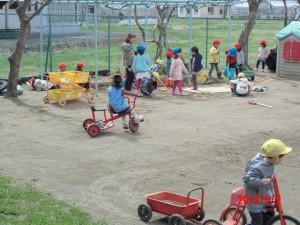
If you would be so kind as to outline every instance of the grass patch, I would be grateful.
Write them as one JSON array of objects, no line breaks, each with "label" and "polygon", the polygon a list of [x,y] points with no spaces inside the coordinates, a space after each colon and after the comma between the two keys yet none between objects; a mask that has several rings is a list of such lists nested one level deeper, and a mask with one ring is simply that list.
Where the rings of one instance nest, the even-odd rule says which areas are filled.
[{"label": "grass patch", "polygon": [[109,225],[103,221],[98,221],[96,222],[92,220],[90,215],[79,208],[71,205],[65,202],[54,199],[50,194],[46,194],[38,191],[30,185],[25,184],[21,181],[6,177],[0,175],[0,224],[20,225],[18,224],[27,225],[44,225],[48,224],[81,225]]},{"label": "grass patch", "polygon": [[[225,56],[224,52],[228,47],[228,19],[210,19],[196,18],[192,20],[192,45],[197,45],[203,57],[203,63],[206,67],[206,59],[208,55],[206,51],[206,41],[207,43],[207,52],[211,47],[211,43],[213,39],[219,39],[222,43],[220,47],[221,54],[220,57],[220,68],[222,69],[225,65]],[[65,46],[71,41],[67,38],[59,39],[52,38],[53,47],[52,60],[52,65],[53,71],[57,71],[59,62],[66,62],[70,70],[74,69],[76,62],[81,61],[85,64],[84,70],[95,71],[95,51],[93,42],[94,36],[94,26],[88,26],[90,42],[88,53],[84,44],[81,46],[72,47],[72,45]],[[98,27],[99,34],[98,55],[98,70],[109,69],[109,62],[112,72],[122,67],[120,46],[124,38],[128,32],[128,26],[117,26],[117,20],[111,20],[110,26],[111,36],[111,42],[110,57],[109,54],[107,30],[108,32],[108,22],[105,18]],[[250,65],[255,65],[257,58],[257,53],[259,46],[259,40],[264,39],[267,41],[269,50],[279,44],[275,34],[283,28],[283,20],[256,20],[256,24],[250,35],[248,45],[249,49],[248,54],[249,58],[248,61]],[[189,54],[189,18],[172,18],[169,24],[168,33],[170,48],[179,47],[183,49],[183,57],[188,60]],[[40,63],[39,46],[29,54],[25,54],[20,65],[20,76],[25,76],[36,75],[40,73]],[[230,45],[233,46],[237,41],[247,20],[239,20],[233,19],[231,22]],[[0,78],[8,78],[9,65],[6,57],[0,57]],[[149,56],[153,59],[157,50],[155,44],[149,42],[148,51]],[[149,39],[152,39],[153,25],[148,25],[148,31]],[[140,32],[136,26],[132,26],[132,32],[140,36]],[[81,27],[81,33],[83,36],[82,42],[85,42],[85,28]],[[44,53],[43,58],[45,67],[46,61],[46,47],[44,47]],[[134,45],[135,48],[138,44],[143,44],[140,37]],[[39,45],[39,39],[37,39],[34,45]],[[208,24],[207,35],[206,32],[206,24]],[[47,37],[43,39],[46,41]],[[206,35],[208,36],[207,42]]]}]

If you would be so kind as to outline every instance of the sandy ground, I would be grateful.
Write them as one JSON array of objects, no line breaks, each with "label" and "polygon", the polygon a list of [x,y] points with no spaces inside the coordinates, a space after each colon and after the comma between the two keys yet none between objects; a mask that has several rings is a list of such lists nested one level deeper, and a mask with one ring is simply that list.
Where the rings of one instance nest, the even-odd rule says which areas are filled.
[{"label": "sandy ground", "polygon": [[[120,120],[115,121],[116,126],[95,138],[90,138],[81,125],[84,120],[91,117],[91,112],[86,99],[68,102],[64,108],[55,104],[44,104],[42,99],[46,92],[25,91],[16,101],[0,98],[0,126],[1,132],[0,173],[27,181],[42,191],[52,193],[56,198],[69,201],[89,212],[96,219],[105,219],[110,225],[128,225],[143,224],[136,213],[138,205],[145,202],[145,195],[160,191],[169,191],[185,195],[189,190],[200,186],[205,188],[205,203],[206,219],[219,217],[223,209],[229,202],[230,192],[243,184],[241,180],[246,162],[258,152],[263,142],[270,138],[280,138],[294,149],[277,170],[285,212],[299,218],[300,166],[300,121],[299,117],[300,107],[300,81],[275,78],[275,74],[264,74],[270,78],[261,84],[269,87],[269,91],[260,93],[254,92],[248,97],[232,97],[230,93],[198,94],[190,93],[185,97],[171,96],[170,92],[157,92],[159,99],[138,98],[137,111],[145,116],[145,120],[136,134],[122,129]],[[155,212],[149,224],[162,225],[167,223],[167,218]],[[97,99],[96,107],[105,108],[108,100],[103,88]],[[272,108],[249,105],[248,99],[274,106]],[[199,198],[199,193],[195,193],[194,197]]]}]

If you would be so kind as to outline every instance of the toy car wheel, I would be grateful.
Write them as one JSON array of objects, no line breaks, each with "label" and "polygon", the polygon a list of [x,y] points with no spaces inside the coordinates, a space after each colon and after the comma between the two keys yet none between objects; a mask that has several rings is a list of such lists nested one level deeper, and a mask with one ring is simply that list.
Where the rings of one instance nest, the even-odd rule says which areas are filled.
[{"label": "toy car wheel", "polygon": [[[298,225],[300,225],[300,222],[295,218],[291,216],[287,215],[283,215],[283,219],[285,220],[285,224]],[[280,216],[278,215],[274,216],[267,224],[268,225],[281,225],[281,223]]]},{"label": "toy car wheel", "polygon": [[95,101],[95,96],[94,95],[90,95],[88,98],[88,102],[90,103],[94,103]]},{"label": "toy car wheel", "polygon": [[255,76],[254,74],[251,78],[251,81],[254,81],[255,80]]},{"label": "toy car wheel", "polygon": [[44,96],[43,99],[44,103],[49,103],[50,101],[50,97],[48,96]]},{"label": "toy car wheel", "polygon": [[[223,218],[223,222],[232,218],[236,210],[236,207],[229,207],[225,213]],[[237,222],[237,225],[245,225],[247,222],[247,218],[245,213],[240,210],[239,213],[240,214],[242,214],[237,216],[241,216],[241,218],[238,224]]]},{"label": "toy car wheel", "polygon": [[135,132],[138,131],[139,127],[139,124],[135,124],[133,120],[133,118],[129,120],[129,128],[131,132]]},{"label": "toy car wheel", "polygon": [[168,221],[168,225],[186,225],[186,221],[185,220],[181,215],[178,214],[174,214],[170,216]]},{"label": "toy car wheel", "polygon": [[83,123],[83,127],[86,131],[90,125],[94,123],[93,119],[86,119]]},{"label": "toy car wheel", "polygon": [[144,221],[149,221],[151,219],[152,215],[152,210],[150,206],[148,204],[144,203],[142,204],[140,204],[138,208],[138,214],[141,220]]},{"label": "toy car wheel", "polygon": [[62,98],[60,100],[59,98],[58,104],[62,107],[66,105],[66,99]]},{"label": "toy car wheel", "polygon": [[203,208],[201,211],[201,207],[198,207],[196,214],[194,217],[194,219],[198,221],[202,221],[205,217],[205,212]]},{"label": "toy car wheel", "polygon": [[205,221],[204,221],[203,225],[223,225],[218,221],[213,219],[209,219]]},{"label": "toy car wheel", "polygon": [[92,137],[97,137],[100,133],[100,128],[99,126],[95,124],[91,124],[87,129],[88,134]]}]

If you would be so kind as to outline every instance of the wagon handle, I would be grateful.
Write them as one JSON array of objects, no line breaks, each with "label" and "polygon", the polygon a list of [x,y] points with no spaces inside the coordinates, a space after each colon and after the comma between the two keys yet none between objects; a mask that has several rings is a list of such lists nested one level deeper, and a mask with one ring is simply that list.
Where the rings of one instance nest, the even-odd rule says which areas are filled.
[{"label": "wagon handle", "polygon": [[187,200],[186,211],[186,217],[189,215],[187,215],[188,213],[189,201],[191,193],[198,190],[201,190],[201,208],[203,211],[204,199],[204,188],[200,187],[198,188],[197,188],[190,190],[187,196]]}]

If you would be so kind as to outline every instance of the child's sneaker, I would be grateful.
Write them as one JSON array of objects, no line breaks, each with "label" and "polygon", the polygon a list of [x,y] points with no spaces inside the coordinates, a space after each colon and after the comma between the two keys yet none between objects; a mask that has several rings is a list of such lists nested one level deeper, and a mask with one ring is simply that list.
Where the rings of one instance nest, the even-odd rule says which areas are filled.
[{"label": "child's sneaker", "polygon": [[175,94],[175,92],[172,92],[173,97]]},{"label": "child's sneaker", "polygon": [[264,72],[264,70],[261,70],[261,72]]},{"label": "child's sneaker", "polygon": [[144,120],[143,116],[141,115],[138,116],[138,117],[133,120],[135,124],[138,124],[139,122],[143,122]]},{"label": "child's sneaker", "polygon": [[180,95],[181,96],[186,96],[186,93],[185,92],[181,92]]},{"label": "child's sneaker", "polygon": [[257,71],[257,68],[255,68],[254,71]]},{"label": "child's sneaker", "polygon": [[128,129],[129,128],[127,122],[123,123],[123,129]]}]

